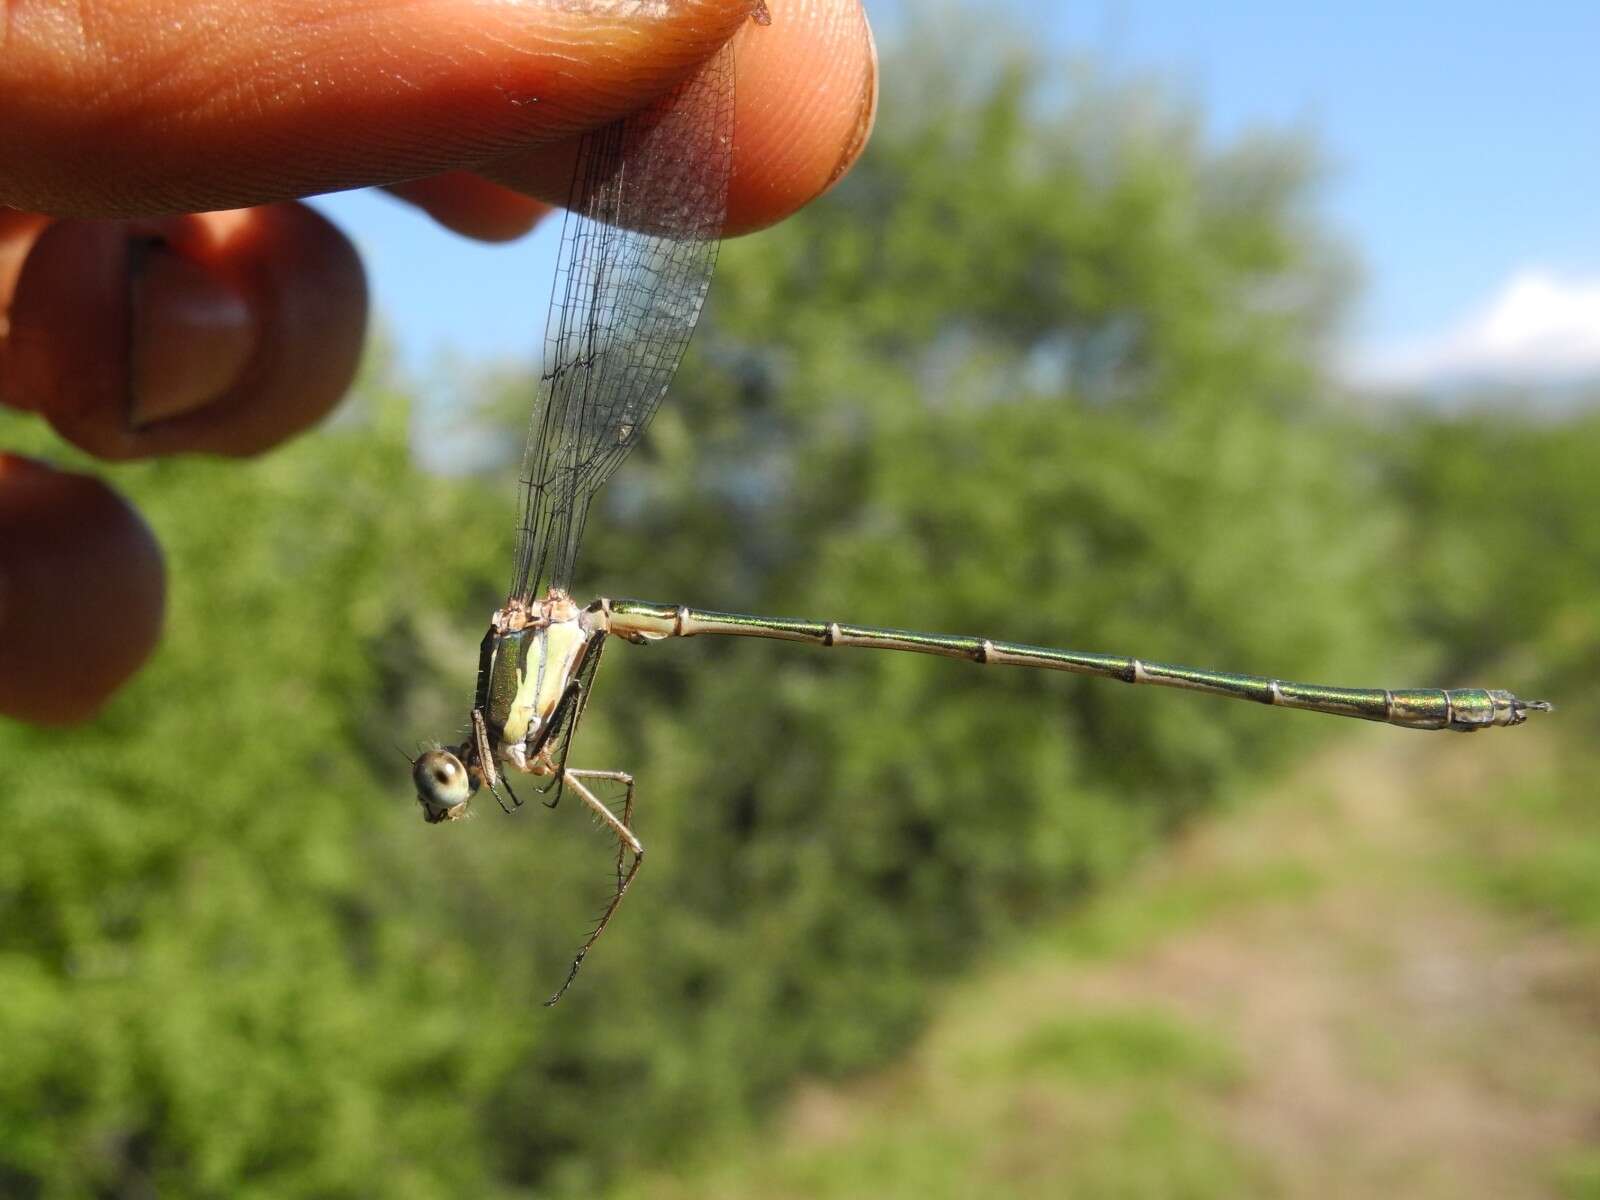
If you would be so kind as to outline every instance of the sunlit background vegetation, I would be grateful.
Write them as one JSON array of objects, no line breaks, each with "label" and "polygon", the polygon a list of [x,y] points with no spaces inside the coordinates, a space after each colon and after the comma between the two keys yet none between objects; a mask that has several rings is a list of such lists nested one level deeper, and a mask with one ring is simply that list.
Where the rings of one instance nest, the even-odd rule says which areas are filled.
[{"label": "sunlit background vegetation", "polygon": [[[636,774],[646,868],[564,1004],[541,1009],[610,883],[607,839],[571,804],[433,829],[418,819],[402,754],[462,727],[483,625],[505,586],[526,376],[484,370],[481,409],[447,415],[485,432],[483,461],[426,471],[416,389],[381,345],[341,419],[258,463],[159,462],[113,472],[163,539],[172,572],[168,634],[152,666],[91,726],[69,733],[0,726],[0,1195],[165,1197],[1599,1195],[1600,871],[1593,681],[1600,672],[1600,416],[1582,404],[1535,420],[1516,405],[1348,396],[1327,364],[1355,259],[1318,217],[1316,147],[1268,135],[1216,146],[1180,99],[1003,48],[976,59],[914,36],[887,51],[882,119],[870,152],[841,187],[790,223],[725,248],[711,306],[668,404],[591,519],[579,591],[973,633],[1339,683],[1498,685],[1562,703],[1543,729],[1428,736],[1066,677],[777,645],[686,642],[610,652],[575,758]],[[62,455],[34,426],[11,420],[7,444]]]}]

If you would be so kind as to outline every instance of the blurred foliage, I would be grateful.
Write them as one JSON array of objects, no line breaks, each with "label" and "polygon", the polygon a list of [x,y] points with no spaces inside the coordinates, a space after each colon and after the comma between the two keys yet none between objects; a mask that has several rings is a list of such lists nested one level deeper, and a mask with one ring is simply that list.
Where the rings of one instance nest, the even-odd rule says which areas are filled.
[{"label": "blurred foliage", "polygon": [[[512,530],[511,473],[446,479],[414,465],[404,389],[377,366],[344,420],[259,464],[156,463],[116,474],[159,532],[172,564],[169,634],[154,664],[92,726],[69,734],[0,727],[0,818],[0,1194],[13,1195],[439,1196],[586,1193],[603,1177],[749,1126],[799,1073],[844,1073],[891,1056],[920,1026],[936,987],[1009,932],[1120,872],[1152,838],[1330,730],[1322,719],[1054,676],[770,645],[689,642],[611,652],[576,757],[637,774],[647,866],[563,1005],[539,1009],[607,889],[606,839],[569,806],[433,829],[418,821],[397,744],[460,736],[484,620],[501,598]],[[870,153],[837,191],[779,229],[726,248],[712,308],[668,406],[593,518],[579,584],[592,592],[963,632],[1339,682],[1400,683],[1510,649],[1545,626],[1516,627],[1487,579],[1532,587],[1538,619],[1579,621],[1580,588],[1540,564],[1471,432],[1428,423],[1382,439],[1330,406],[1320,360],[1346,276],[1313,217],[1314,175],[1301,145],[1262,139],[1215,150],[1179,105],[1151,90],[1063,80],[1016,55],[979,71],[947,41],[915,47]],[[1575,459],[1553,488],[1589,486]],[[1418,526],[1406,505],[1462,524]]]},{"label": "blurred foliage", "polygon": [[[1533,419],[1510,403],[1497,408],[1470,407],[1455,416],[1415,413],[1374,431],[1385,443],[1391,484],[1412,516],[1406,554],[1416,578],[1412,620],[1426,635],[1463,656],[1500,656],[1518,652],[1537,675],[1527,686],[1544,686],[1554,699],[1565,701],[1587,696],[1600,666],[1600,482],[1600,408],[1591,407],[1548,419]],[[1584,699],[1583,716],[1592,724],[1597,715]]]}]

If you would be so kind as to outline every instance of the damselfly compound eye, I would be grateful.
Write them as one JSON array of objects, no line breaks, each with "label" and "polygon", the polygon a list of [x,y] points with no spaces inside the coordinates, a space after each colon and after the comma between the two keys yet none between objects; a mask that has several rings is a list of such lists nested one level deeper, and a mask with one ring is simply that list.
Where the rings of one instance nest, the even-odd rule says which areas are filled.
[{"label": "damselfly compound eye", "polygon": [[414,763],[413,776],[419,802],[423,807],[425,819],[431,823],[457,818],[465,813],[465,806],[473,790],[470,775],[457,755],[447,750],[426,751]]}]

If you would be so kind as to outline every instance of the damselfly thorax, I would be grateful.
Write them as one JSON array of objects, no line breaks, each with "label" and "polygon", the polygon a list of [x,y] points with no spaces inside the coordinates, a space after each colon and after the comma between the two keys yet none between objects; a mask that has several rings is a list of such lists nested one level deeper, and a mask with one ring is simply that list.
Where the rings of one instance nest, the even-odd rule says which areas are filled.
[{"label": "damselfly thorax", "polygon": [[[604,636],[563,590],[551,588],[541,601],[515,600],[495,612],[481,644],[475,696],[468,739],[455,749],[439,748],[422,753],[413,765],[425,818],[431,822],[459,819],[468,812],[467,800],[485,786],[499,798],[502,787],[511,795],[505,769],[546,779],[559,775],[582,696],[585,662]],[[500,799],[503,808],[515,807],[521,801]]]},{"label": "damselfly thorax", "polygon": [[524,773],[550,775],[555,769],[544,747],[560,700],[573,680],[591,637],[581,621],[578,608],[564,592],[555,589],[535,605],[516,603],[497,611],[481,645],[476,706],[483,714],[495,757]]}]

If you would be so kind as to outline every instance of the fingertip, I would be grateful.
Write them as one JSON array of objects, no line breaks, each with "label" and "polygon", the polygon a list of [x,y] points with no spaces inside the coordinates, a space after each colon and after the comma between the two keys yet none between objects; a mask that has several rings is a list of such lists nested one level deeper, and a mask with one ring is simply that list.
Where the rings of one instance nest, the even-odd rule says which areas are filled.
[{"label": "fingertip", "polygon": [[161,554],[153,534],[131,506],[107,486],[92,477],[59,471],[20,456],[0,454],[0,714],[39,725],[69,725],[89,719],[146,660],[159,640],[164,613],[165,575]]},{"label": "fingertip", "polygon": [[142,222],[59,221],[35,240],[20,271],[9,313],[9,331],[0,338],[0,394],[10,404],[40,412],[68,440],[97,457],[116,460],[195,452],[242,457],[262,452],[313,425],[335,405],[355,377],[369,310],[365,276],[353,246],[333,225],[305,205],[287,204]]},{"label": "fingertip", "polygon": [[771,25],[748,24],[735,39],[736,69],[734,168],[730,182],[726,232],[731,236],[755,231],[782,220],[831,189],[854,165],[868,142],[877,115],[878,57],[868,17],[858,0],[770,0]]},{"label": "fingertip", "polygon": [[289,203],[209,216],[221,231],[216,240],[217,261],[233,272],[260,311],[263,335],[258,351],[238,386],[218,403],[170,426],[170,442],[158,452],[199,450],[231,456],[257,455],[314,426],[338,404],[354,381],[365,340],[370,300],[365,272],[353,244],[334,224],[304,204]]}]

